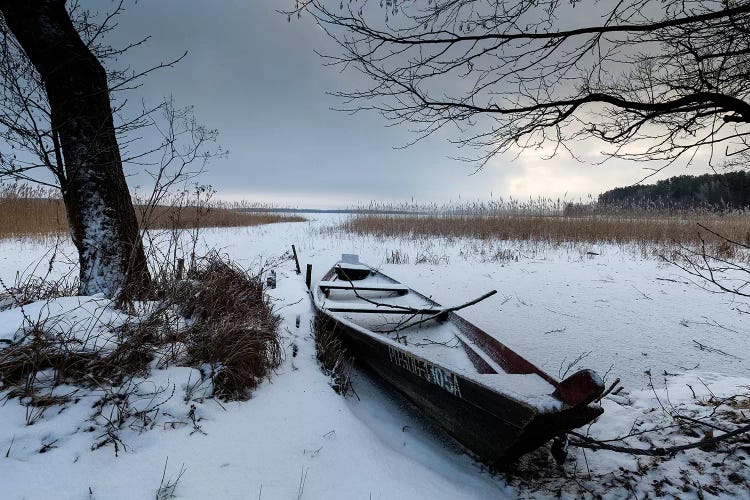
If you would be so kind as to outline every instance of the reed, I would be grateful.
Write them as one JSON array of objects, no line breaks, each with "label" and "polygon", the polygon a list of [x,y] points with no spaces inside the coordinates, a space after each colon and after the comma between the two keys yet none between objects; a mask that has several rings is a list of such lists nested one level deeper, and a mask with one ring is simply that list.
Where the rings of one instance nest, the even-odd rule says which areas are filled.
[{"label": "reed", "polygon": [[672,207],[647,207],[625,208],[598,205],[594,203],[564,203],[559,200],[539,199],[524,203],[514,201],[468,204],[448,206],[408,206],[399,206],[397,210],[390,206],[380,205],[378,210],[371,210],[354,216],[342,224],[341,229],[360,234],[368,234],[380,237],[401,237],[424,238],[434,237],[457,238],[474,238],[482,240],[518,240],[556,244],[571,243],[601,243],[650,245],[663,246],[700,244],[704,241],[717,245],[722,241],[703,229],[701,225],[734,241],[750,244],[750,214],[744,211],[724,212],[705,207],[699,209],[679,210]]},{"label": "reed", "polygon": [[65,209],[62,200],[58,199],[36,198],[0,198],[0,239],[12,238],[35,239],[43,239],[48,236],[66,233],[68,229]]},{"label": "reed", "polygon": [[662,218],[606,217],[599,216],[583,217],[477,216],[383,216],[367,215],[354,217],[345,223],[345,229],[356,233],[383,236],[418,236],[465,237],[485,239],[544,241],[556,243],[578,242],[630,243],[637,242],[664,243],[698,243],[706,236],[706,232],[700,230],[699,223],[733,240],[750,243],[750,217],[698,218]]},{"label": "reed", "polygon": [[[0,239],[23,239],[43,242],[50,238],[67,234],[69,229],[64,204],[56,192],[50,189],[34,187],[24,184],[0,184]],[[214,202],[207,206],[180,206],[164,205],[156,206],[149,217],[149,229],[183,229],[221,227],[241,227],[283,222],[294,222],[305,221],[303,217],[270,213],[252,213],[236,210],[233,206],[225,205],[220,202]],[[142,222],[143,207],[136,206],[136,212]]]},{"label": "reed", "polygon": [[[270,213],[257,213],[245,212],[223,207],[218,203],[208,207],[201,207],[189,206],[185,207],[163,206],[156,206],[148,229],[183,229],[221,227],[236,227],[251,226],[283,222],[299,222],[307,220],[303,217]],[[136,213],[140,216],[140,209],[136,206]]]}]

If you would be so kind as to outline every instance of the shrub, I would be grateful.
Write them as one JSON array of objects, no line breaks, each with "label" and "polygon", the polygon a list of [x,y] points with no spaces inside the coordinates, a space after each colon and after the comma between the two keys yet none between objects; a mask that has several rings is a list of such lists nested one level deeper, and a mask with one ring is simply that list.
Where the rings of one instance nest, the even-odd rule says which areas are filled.
[{"label": "shrub", "polygon": [[214,254],[200,261],[175,294],[174,300],[183,315],[193,320],[185,335],[190,364],[211,364],[215,395],[227,399],[242,399],[248,397],[249,391],[257,386],[264,377],[281,362],[281,347],[277,332],[280,319],[274,314],[272,305],[265,295],[261,278]]}]

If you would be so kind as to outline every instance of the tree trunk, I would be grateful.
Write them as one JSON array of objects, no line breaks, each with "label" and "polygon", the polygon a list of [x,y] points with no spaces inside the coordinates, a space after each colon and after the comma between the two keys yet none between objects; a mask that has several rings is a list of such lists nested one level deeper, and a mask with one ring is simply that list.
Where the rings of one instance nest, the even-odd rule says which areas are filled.
[{"label": "tree trunk", "polygon": [[140,296],[148,290],[150,279],[136,216],[123,171],[120,153],[115,134],[106,73],[103,67],[81,39],[66,10],[65,0],[0,0],[0,9],[8,26],[41,76],[49,99],[52,129],[58,136],[63,155],[65,177],[62,190],[73,241],[79,252],[81,284],[79,294],[86,295],[102,293],[110,298]]}]

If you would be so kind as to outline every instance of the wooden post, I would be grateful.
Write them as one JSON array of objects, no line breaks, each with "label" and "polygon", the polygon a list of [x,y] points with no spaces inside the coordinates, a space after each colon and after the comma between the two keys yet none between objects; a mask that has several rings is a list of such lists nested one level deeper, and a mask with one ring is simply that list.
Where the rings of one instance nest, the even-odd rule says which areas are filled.
[{"label": "wooden post", "polygon": [[177,261],[177,279],[182,281],[183,277],[185,264],[184,258],[179,258]]},{"label": "wooden post", "polygon": [[298,275],[301,274],[301,270],[296,250],[295,245],[292,245],[292,249],[295,262],[296,266],[296,272]]},{"label": "wooden post", "polygon": [[312,264],[307,264],[306,273],[305,283],[306,283],[308,289],[311,289],[312,269]]}]

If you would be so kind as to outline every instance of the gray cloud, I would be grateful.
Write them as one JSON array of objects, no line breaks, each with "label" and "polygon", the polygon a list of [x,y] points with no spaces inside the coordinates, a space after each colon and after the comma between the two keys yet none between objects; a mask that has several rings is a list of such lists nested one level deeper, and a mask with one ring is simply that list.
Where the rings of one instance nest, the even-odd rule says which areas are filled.
[{"label": "gray cloud", "polygon": [[[458,153],[445,136],[431,137],[405,150],[393,149],[414,139],[406,127],[390,127],[377,115],[362,113],[353,116],[329,109],[339,103],[325,92],[358,84],[355,76],[322,67],[322,61],[312,50],[332,50],[331,43],[318,28],[305,20],[289,22],[274,9],[289,7],[293,0],[211,1],[185,0],[150,0],[131,5],[112,36],[115,44],[151,35],[148,45],[134,49],[122,61],[134,67],[144,67],[190,52],[184,61],[174,68],[152,75],[137,93],[150,102],[172,93],[180,105],[192,104],[201,122],[220,131],[220,143],[230,152],[229,159],[214,162],[203,181],[212,184],[222,196],[305,206],[342,206],[372,200],[402,200],[437,201],[486,198],[493,192],[495,196],[560,195],[567,191],[571,198],[639,180],[644,174],[639,167],[620,168],[615,165],[596,171],[566,159],[543,163],[534,152],[524,153],[520,159],[498,158],[475,176],[470,166],[447,158]],[[89,0],[87,4],[102,10],[102,2]],[[144,181],[136,175],[131,183]]]}]

